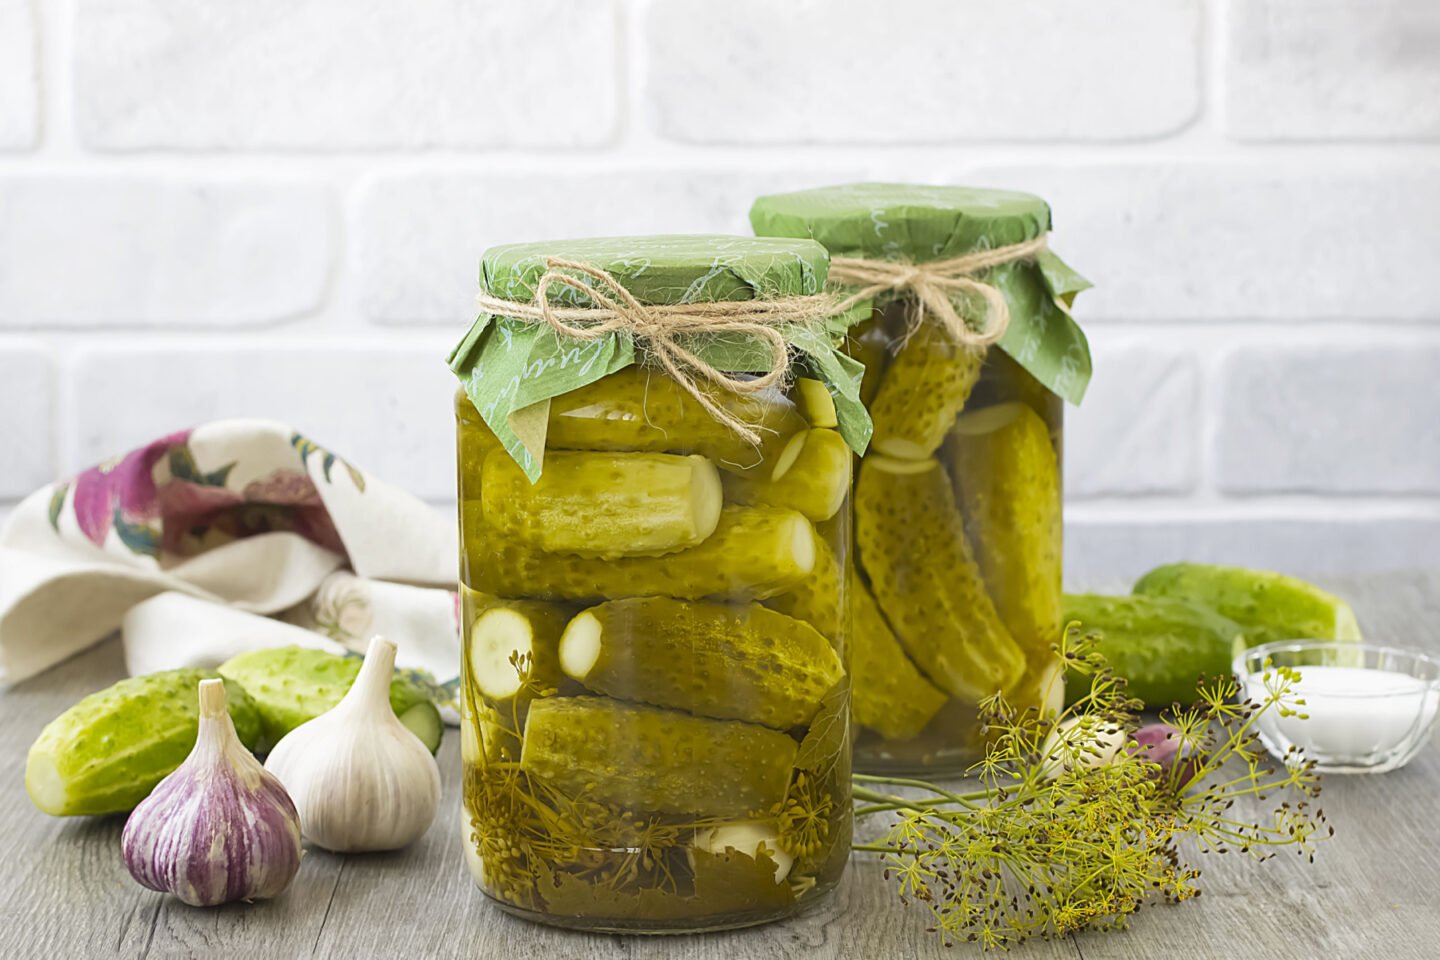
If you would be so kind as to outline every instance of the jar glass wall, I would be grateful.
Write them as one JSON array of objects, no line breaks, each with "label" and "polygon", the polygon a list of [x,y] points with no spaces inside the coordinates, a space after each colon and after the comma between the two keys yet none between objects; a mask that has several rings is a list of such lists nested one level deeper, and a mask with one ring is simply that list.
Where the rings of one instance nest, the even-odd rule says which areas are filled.
[{"label": "jar glass wall", "polygon": [[[908,305],[897,301],[857,332],[857,353],[864,355],[870,380],[866,387],[879,424],[898,440],[859,459],[855,515],[856,577],[852,593],[857,769],[900,774],[962,772],[984,755],[981,703],[998,692],[1012,710],[1054,714],[1064,705],[1062,669],[1053,648],[1060,635],[1062,401],[999,348],[978,352],[955,344],[939,331],[911,332]],[[928,429],[899,426],[906,419],[925,420],[935,397],[948,389],[969,389],[959,415]],[[967,384],[953,384],[957,371]]]},{"label": "jar glass wall", "polygon": [[822,391],[776,391],[743,400],[745,417],[763,426],[759,449],[738,439],[665,374],[636,365],[551,400],[543,473],[532,485],[462,392],[457,397],[463,629],[463,836],[468,864],[480,888],[507,911],[547,923],[595,930],[673,932],[744,926],[788,916],[831,890],[845,866],[851,835],[849,701],[844,619],[852,455],[836,431]]}]

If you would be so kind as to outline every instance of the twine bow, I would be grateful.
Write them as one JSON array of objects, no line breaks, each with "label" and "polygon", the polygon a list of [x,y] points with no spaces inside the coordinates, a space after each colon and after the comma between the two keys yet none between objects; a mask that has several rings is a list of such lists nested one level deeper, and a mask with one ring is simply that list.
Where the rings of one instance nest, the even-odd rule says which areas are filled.
[{"label": "twine bow", "polygon": [[[759,444],[762,436],[735,411],[722,406],[700,386],[702,380],[730,393],[743,396],[759,393],[783,382],[789,367],[788,340],[780,328],[791,325],[813,326],[836,313],[836,299],[828,295],[658,305],[641,303],[611,274],[590,264],[548,257],[545,272],[536,283],[533,301],[527,303],[496,298],[483,291],[477,298],[478,307],[489,313],[547,325],[560,336],[589,342],[616,332],[628,332],[674,381],[692,396],[714,419],[752,444]],[[684,337],[707,334],[733,334],[758,340],[768,347],[772,358],[768,370],[755,376],[743,378],[717,369],[683,344]],[[589,298],[593,307],[559,306],[549,299],[551,287],[568,287]],[[586,284],[577,274],[593,279],[597,285]]]},{"label": "twine bow", "polygon": [[[832,258],[829,274],[830,282],[859,288],[838,306],[842,311],[885,291],[908,290],[916,297],[917,305],[913,322],[918,326],[923,320],[927,309],[935,313],[957,342],[977,349],[989,346],[1002,338],[1010,323],[1010,312],[1004,296],[995,286],[976,279],[975,275],[996,266],[1031,258],[1046,248],[1047,238],[1043,235],[1031,240],[990,250],[978,251],[947,259],[920,263],[841,257]],[[954,294],[974,294],[985,300],[986,308],[982,321],[973,329],[955,307]]]}]

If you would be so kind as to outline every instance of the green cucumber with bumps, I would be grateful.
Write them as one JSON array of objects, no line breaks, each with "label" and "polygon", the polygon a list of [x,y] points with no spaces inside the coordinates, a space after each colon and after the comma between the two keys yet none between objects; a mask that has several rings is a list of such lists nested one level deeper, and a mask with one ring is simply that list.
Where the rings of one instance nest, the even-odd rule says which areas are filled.
[{"label": "green cucumber with bumps", "polygon": [[633,452],[580,452],[556,450],[546,455],[544,473],[533,484],[516,462],[507,456],[488,457],[483,466],[482,512],[486,524],[500,536],[517,539],[546,551],[602,558],[666,555],[700,543],[714,532],[724,499],[717,468],[704,456]]},{"label": "green cucumber with bumps", "polygon": [[744,471],[761,467],[779,453],[792,434],[808,426],[793,404],[777,393],[739,394],[702,383],[698,388],[715,404],[753,428],[761,438],[758,447],[720,422],[698,400],[667,375],[633,365],[551,399],[546,439],[547,449],[634,451],[697,454],[710,458],[720,469]]},{"label": "green cucumber with bumps", "polygon": [[816,523],[828,520],[839,512],[850,490],[853,454],[840,434],[832,429],[814,428],[794,435],[774,461],[773,467],[768,465],[744,475],[727,475],[724,492],[732,502],[759,503],[797,510]]},{"label": "green cucumber with bumps", "polygon": [[816,537],[816,560],[811,574],[793,589],[765,601],[767,607],[789,616],[807,622],[838,648],[843,627],[841,578],[843,574],[832,549],[823,537]]},{"label": "green cucumber with bumps", "polygon": [[639,597],[608,602],[579,613],[566,628],[558,651],[564,672],[591,690],[618,699],[640,701],[717,719],[740,720],[782,729],[807,725],[819,709],[821,698],[844,676],[843,664],[828,640],[809,624],[756,604],[724,604],[678,600],[666,597]]},{"label": "green cucumber with bumps", "polygon": [[523,772],[569,795],[630,810],[696,818],[742,818],[771,810],[785,798],[800,745],[790,736],[767,727],[738,721],[697,717],[682,712],[599,697],[537,699],[531,706],[525,726],[521,765]]},{"label": "green cucumber with bumps", "polygon": [[[1177,703],[1188,705],[1197,698],[1197,682],[1202,675],[1210,679],[1229,674],[1234,647],[1244,635],[1241,626],[1205,606],[1170,597],[1082,595],[1065,594],[1063,600],[1065,622],[1079,621],[1083,631],[1097,635],[1097,647],[1115,674],[1128,680],[1127,692],[1155,710]],[[1067,684],[1067,702],[1073,703],[1088,691],[1088,683]]]},{"label": "green cucumber with bumps", "polygon": [[[145,799],[159,782],[182,764],[195,745],[199,724],[198,688],[201,680],[220,677],[216,672],[198,669],[181,669],[125,679],[106,689],[87,696],[46,726],[29,750],[25,774],[26,790],[37,809],[54,816],[100,815],[128,812]],[[227,706],[241,743],[252,750],[263,744],[262,720],[255,703],[238,684],[227,678],[225,685]]]},{"label": "green cucumber with bumps", "polygon": [[611,560],[548,553],[522,543],[493,535],[486,524],[466,536],[466,573],[476,581],[471,586],[496,595],[583,601],[657,595],[688,599],[711,597],[766,599],[791,589],[811,574],[816,561],[818,539],[811,523],[797,511],[772,507],[724,506],[714,533],[698,545],[664,557],[623,557]]},{"label": "green cucumber with bumps", "polygon": [[1202,604],[1242,626],[1247,647],[1280,640],[1307,639],[1358,641],[1363,637],[1352,608],[1344,600],[1302,580],[1274,572],[1227,566],[1192,563],[1174,563],[1155,568],[1138,580],[1132,591],[1138,595],[1179,598]]},{"label": "green cucumber with bumps", "polygon": [[[310,648],[291,646],[251,651],[235,656],[218,667],[220,675],[244,688],[260,713],[267,745],[272,746],[293,729],[336,706],[354,682],[363,661],[358,657],[348,657]],[[428,690],[413,678],[398,670],[391,683],[390,702],[395,715],[434,753],[438,750],[443,732],[443,722]]]}]

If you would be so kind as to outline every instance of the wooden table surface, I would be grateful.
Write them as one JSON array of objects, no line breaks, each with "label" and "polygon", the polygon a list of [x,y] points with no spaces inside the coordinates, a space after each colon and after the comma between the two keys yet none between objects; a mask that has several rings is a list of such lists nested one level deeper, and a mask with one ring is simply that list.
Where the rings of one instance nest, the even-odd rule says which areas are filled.
[{"label": "wooden table surface", "polygon": [[[857,855],[838,893],[803,917],[766,927],[708,936],[641,938],[567,933],[512,919],[491,906],[468,880],[459,841],[458,736],[449,730],[440,754],[446,793],[442,813],[426,836],[409,850],[389,855],[341,856],[311,850],[290,890],[276,901],[203,910],[134,885],[119,860],[122,817],[51,819],[30,806],[22,785],[25,751],[42,726],[82,696],[124,675],[118,642],[112,640],[0,695],[0,866],[0,958],[182,957],[493,958],[714,958],[718,960],[787,957],[876,959],[978,955],[968,944],[945,951],[926,929],[924,910],[900,906],[875,863]],[[1311,866],[1288,854],[1261,866],[1235,855],[1204,858],[1203,897],[1179,906],[1161,906],[1141,912],[1128,932],[1092,934],[1016,947],[1011,957],[1099,958],[1318,958],[1403,960],[1440,957],[1440,745],[1433,743],[1405,769],[1383,776],[1328,777],[1321,802],[1337,832]],[[1353,601],[1369,638],[1440,651],[1440,572],[1329,583]]]}]

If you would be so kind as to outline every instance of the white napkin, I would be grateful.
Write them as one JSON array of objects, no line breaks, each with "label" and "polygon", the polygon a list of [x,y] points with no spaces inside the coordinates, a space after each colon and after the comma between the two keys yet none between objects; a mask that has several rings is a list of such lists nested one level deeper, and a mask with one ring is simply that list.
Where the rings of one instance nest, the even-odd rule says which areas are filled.
[{"label": "white napkin", "polygon": [[396,642],[401,666],[425,670],[453,689],[458,673],[455,521],[401,490],[359,470],[282,423],[228,419],[174,434],[34,493],[18,506],[0,533],[0,684],[34,675],[123,627],[127,668],[133,673],[216,664],[243,650],[296,643],[361,651],[375,632]]}]

